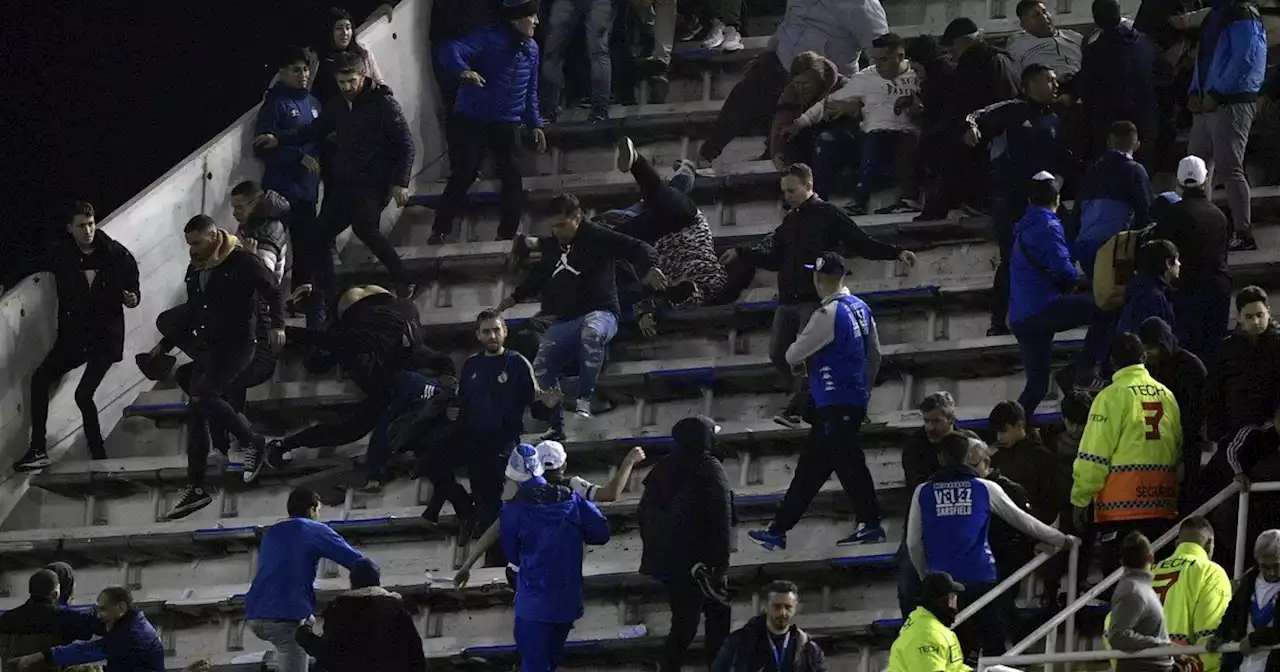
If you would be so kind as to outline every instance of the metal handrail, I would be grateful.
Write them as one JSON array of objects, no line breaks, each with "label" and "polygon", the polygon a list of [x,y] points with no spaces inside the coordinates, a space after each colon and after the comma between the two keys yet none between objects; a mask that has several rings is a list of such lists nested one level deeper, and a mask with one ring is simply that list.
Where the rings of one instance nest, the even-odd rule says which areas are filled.
[{"label": "metal handrail", "polygon": [[[976,668],[976,672],[983,672],[990,665],[1031,665],[1045,663],[1099,662],[1106,661],[1194,655],[1209,653],[1239,653],[1239,643],[1225,643],[1215,651],[1211,652],[1204,646],[1167,646],[1155,647],[1131,653],[1112,650],[1106,651],[1091,651],[1068,653],[1007,655],[998,657],[981,657]],[[1267,647],[1254,647],[1251,652],[1270,650],[1280,647],[1276,645]]]},{"label": "metal handrail", "polygon": [[[1024,654],[1030,646],[1048,635],[1066,621],[1069,639],[1065,646],[1073,649],[1074,631],[1074,615],[1096,597],[1114,585],[1125,571],[1121,568],[1116,570],[1076,599],[1001,656],[980,658],[977,671],[982,672],[987,666],[1054,662],[1077,662],[1126,658],[1143,658],[1164,655],[1150,652],[1164,649],[1153,649],[1135,654],[1126,654],[1119,652],[1091,652],[1076,654],[1069,651],[1062,653]],[[1280,482],[1255,483],[1249,490],[1242,490],[1238,482],[1233,482],[1186,517],[1202,516],[1215,509],[1233,496],[1238,496],[1240,507],[1237,517],[1235,572],[1235,579],[1242,575],[1247,537],[1248,495],[1252,492],[1280,492]],[[1177,537],[1180,526],[1174,525],[1152,543],[1152,551],[1158,551]],[[1179,654],[1204,653],[1203,647],[1168,647],[1187,649]],[[1076,658],[1078,656],[1102,656]]]}]

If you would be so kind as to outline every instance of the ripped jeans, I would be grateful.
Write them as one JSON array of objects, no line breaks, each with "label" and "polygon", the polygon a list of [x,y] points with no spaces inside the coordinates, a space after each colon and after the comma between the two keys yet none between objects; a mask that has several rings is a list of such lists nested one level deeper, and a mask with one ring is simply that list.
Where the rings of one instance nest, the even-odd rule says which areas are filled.
[{"label": "ripped jeans", "polygon": [[[538,384],[541,389],[549,389],[558,385],[561,370],[576,357],[579,362],[577,399],[589,399],[594,391],[605,357],[608,344],[617,333],[618,317],[610,312],[597,310],[576,318],[554,322],[544,333],[533,365]],[[550,423],[553,428],[563,429],[563,403],[554,409]]]}]

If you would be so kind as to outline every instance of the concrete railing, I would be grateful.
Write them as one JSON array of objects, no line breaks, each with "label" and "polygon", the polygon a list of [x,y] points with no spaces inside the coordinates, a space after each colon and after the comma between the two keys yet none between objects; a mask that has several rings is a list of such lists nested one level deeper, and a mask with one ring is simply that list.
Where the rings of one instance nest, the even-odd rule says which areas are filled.
[{"label": "concrete railing", "polygon": [[[121,420],[122,410],[147,383],[132,362],[134,354],[151,350],[159,337],[154,320],[159,313],[186,299],[182,281],[189,256],[180,230],[188,219],[203,212],[228,229],[236,226],[230,212],[230,191],[239,181],[260,179],[263,165],[254,157],[251,145],[257,106],[102,221],[102,228],[131,251],[138,261],[142,292],[141,306],[126,312],[125,360],[112,368],[96,394],[104,434],[109,434]],[[7,518],[27,489],[29,477],[12,473],[9,465],[26,450],[29,430],[29,378],[51,347],[56,335],[56,292],[50,275],[43,273],[26,279],[0,299],[0,364],[3,385],[0,394],[0,522]],[[415,174],[444,150],[436,112],[438,95],[431,76],[428,33],[431,0],[403,0],[389,18],[379,15],[358,30],[360,43],[374,52],[414,134],[416,147]],[[50,449],[55,459],[81,441],[82,420],[71,394],[82,372],[77,371],[66,377],[52,399],[48,429]],[[384,214],[384,229],[393,226],[399,211],[393,205]]]}]

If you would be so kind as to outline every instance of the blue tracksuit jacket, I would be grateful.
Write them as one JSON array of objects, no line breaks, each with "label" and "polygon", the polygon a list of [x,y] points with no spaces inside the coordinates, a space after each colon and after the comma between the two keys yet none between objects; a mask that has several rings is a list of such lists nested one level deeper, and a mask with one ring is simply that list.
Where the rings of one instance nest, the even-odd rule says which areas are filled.
[{"label": "blue tracksuit jacket", "polygon": [[1257,6],[1249,2],[1228,0],[1215,0],[1211,11],[1202,24],[1201,39],[1189,91],[1193,94],[1214,97],[1221,103],[1247,102],[1256,100],[1262,85],[1265,72],[1267,52],[1266,36]]},{"label": "blue tracksuit jacket", "polygon": [[[301,163],[302,156],[307,155],[320,158],[314,142],[300,145],[281,145],[271,149],[255,147],[255,154],[266,164],[261,182],[263,189],[276,191],[292,203],[318,203],[320,176],[310,172]],[[320,116],[321,104],[306,90],[291,89],[282,82],[278,82],[267,91],[255,121],[255,135],[270,134],[277,136],[310,125]]]}]

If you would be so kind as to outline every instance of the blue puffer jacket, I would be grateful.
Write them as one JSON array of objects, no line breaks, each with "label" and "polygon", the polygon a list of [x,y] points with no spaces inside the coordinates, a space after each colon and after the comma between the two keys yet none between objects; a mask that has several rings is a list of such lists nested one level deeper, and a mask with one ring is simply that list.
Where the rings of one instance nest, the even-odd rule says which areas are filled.
[{"label": "blue puffer jacket", "polygon": [[1145,228],[1149,222],[1149,211],[1153,193],[1146,170],[1131,157],[1113,149],[1100,157],[1087,171],[1078,196],[1080,204],[1080,229],[1075,242],[1074,257],[1084,270],[1086,277],[1092,278],[1097,251],[1116,234],[1123,230]]},{"label": "blue puffer jacket", "polygon": [[[264,161],[265,167],[261,182],[263,188],[277,192],[291,203],[318,203],[320,177],[307,170],[300,161],[305,154],[319,159],[315,142],[307,144],[269,148],[255,147],[255,154]],[[285,132],[293,131],[311,124],[319,117],[322,105],[306,90],[293,89],[278,81],[266,94],[256,119],[255,135],[270,134],[278,136]]]},{"label": "blue puffer jacket", "polygon": [[1216,98],[1219,103],[1249,102],[1257,99],[1264,78],[1267,54],[1266,36],[1257,5],[1240,0],[1215,0],[1212,10],[1203,22],[1201,39],[1189,93]]},{"label": "blue puffer jacket", "polygon": [[501,23],[483,27],[438,49],[437,56],[450,76],[458,77],[466,70],[475,71],[485,79],[484,86],[464,85],[460,88],[454,108],[455,112],[469,118],[488,123],[522,123],[531,127],[540,127],[544,124],[538,112],[539,91],[538,82],[539,50],[535,41],[518,33],[508,24]]},{"label": "blue puffer jacket", "polygon": [[1114,333],[1119,334],[1127,332],[1137,334],[1143,321],[1151,317],[1158,317],[1165,321],[1172,330],[1176,330],[1176,320],[1172,303],[1169,297],[1172,287],[1164,278],[1143,274],[1137,274],[1125,285],[1125,302],[1114,326]]},{"label": "blue puffer jacket", "polygon": [[565,486],[551,485],[540,476],[521,484],[511,500],[504,504],[501,513],[501,543],[506,557],[520,567],[516,593],[515,618],[546,623],[572,623],[584,614],[582,575],[584,544],[601,545],[610,539],[610,529],[607,520],[596,506]]},{"label": "blue puffer jacket", "polygon": [[[1039,313],[1063,295],[1063,288],[1079,282],[1080,274],[1073,264],[1066,244],[1064,232],[1058,216],[1049,208],[1031,205],[1015,227],[1015,242],[1011,259],[1011,279],[1009,319],[1012,326]],[[1027,253],[1034,258],[1035,264],[1027,258]]]}]

